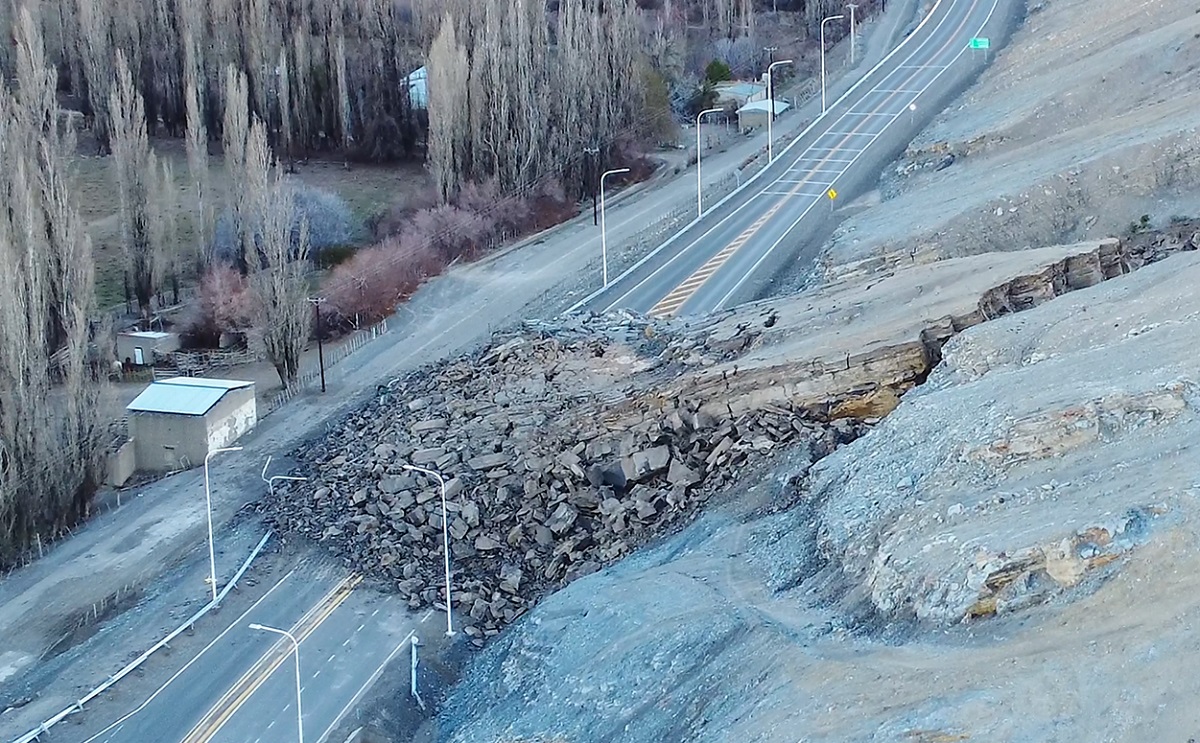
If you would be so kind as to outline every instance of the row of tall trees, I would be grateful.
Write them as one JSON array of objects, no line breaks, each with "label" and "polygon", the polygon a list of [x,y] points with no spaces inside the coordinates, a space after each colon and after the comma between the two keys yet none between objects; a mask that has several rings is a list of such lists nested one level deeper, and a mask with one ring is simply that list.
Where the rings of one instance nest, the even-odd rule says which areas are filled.
[{"label": "row of tall trees", "polygon": [[634,0],[616,0],[602,5],[592,0],[561,0],[553,26],[547,23],[544,0],[450,0],[429,53],[429,104],[428,165],[442,200],[452,199],[465,182],[495,178],[505,192],[524,190],[554,171],[567,183],[579,183],[585,147],[609,148],[619,143],[620,136],[633,137],[650,124],[641,108],[643,87],[639,72],[641,28]]},{"label": "row of tall trees", "polygon": [[[35,20],[51,43],[51,59],[58,67],[61,89],[78,95],[100,145],[108,147],[111,94],[118,78],[117,53],[121,52],[143,97],[146,118],[153,131],[180,137],[186,131],[189,102],[199,113],[206,131],[219,138],[223,121],[224,70],[231,65],[246,74],[251,112],[263,121],[272,143],[284,158],[332,148],[345,148],[373,160],[388,160],[414,155],[422,123],[403,81],[422,62],[424,1],[409,5],[389,0],[63,0],[37,4]],[[4,17],[9,1],[0,3],[0,29],[8,28]],[[189,101],[189,86],[195,86],[196,101]],[[0,55],[0,69],[11,64]]]},{"label": "row of tall trees", "polygon": [[14,43],[9,52],[15,78],[15,90],[0,81],[0,232],[0,374],[0,566],[8,563],[39,540],[49,540],[85,516],[98,477],[101,424],[99,399],[101,387],[89,361],[92,337],[90,313],[93,309],[93,272],[90,240],[68,188],[70,163],[74,155],[75,139],[56,105],[56,73],[46,64],[43,44],[34,18],[25,11],[16,19]]},{"label": "row of tall trees", "polygon": [[[77,154],[72,118],[58,107],[58,72],[48,63],[39,23],[24,7],[15,20],[14,43],[8,54],[14,83],[0,79],[0,257],[0,399],[0,565],[8,565],[37,542],[50,540],[85,517],[101,471],[103,363],[112,336],[94,325],[95,302],[92,245],[72,194],[71,164]],[[296,217],[293,199],[270,145],[267,124],[251,111],[251,89],[246,75],[229,66],[224,74],[222,126],[231,179],[235,185],[236,276],[247,292],[252,337],[275,366],[284,384],[294,381],[310,329],[308,309],[308,226]],[[161,194],[173,191],[173,178],[149,145],[144,98],[122,49],[114,50],[114,79],[108,87],[105,121],[119,193],[122,240],[138,301],[145,311],[162,277],[164,248],[173,240],[167,232],[174,219]],[[195,148],[192,171],[197,182],[209,180],[205,147]],[[190,124],[193,139],[204,141],[203,122],[198,115]]]}]

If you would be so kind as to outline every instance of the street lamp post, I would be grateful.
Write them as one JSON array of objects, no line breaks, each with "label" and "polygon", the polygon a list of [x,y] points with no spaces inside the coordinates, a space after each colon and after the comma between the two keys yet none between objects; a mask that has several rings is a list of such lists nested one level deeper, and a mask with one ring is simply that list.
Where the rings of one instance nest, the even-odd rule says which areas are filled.
[{"label": "street lamp post", "polygon": [[442,514],[442,530],[444,554],[444,571],[447,627],[446,636],[451,638],[455,633],[452,627],[451,579],[450,566],[450,556],[448,542],[448,520],[445,481],[442,475],[435,471],[410,464],[404,464],[402,469],[418,472],[437,479],[440,485]]},{"label": "street lamp post", "polygon": [[855,16],[856,4],[851,3],[846,6],[850,12],[850,58],[851,66],[855,65],[856,53],[856,29]]},{"label": "street lamp post", "polygon": [[212,519],[212,511],[209,472],[209,461],[211,457],[218,453],[243,450],[243,446],[212,449],[206,454],[204,464],[204,479],[207,513],[208,541],[210,564],[210,578],[212,597],[213,602],[217,597],[217,582],[215,572],[215,552]]},{"label": "street lamp post", "polygon": [[698,217],[702,216],[703,211],[702,206],[701,154],[701,120],[704,115],[721,112],[722,108],[717,107],[704,110],[699,113],[696,118],[697,124],[697,195]]},{"label": "street lamp post", "polygon": [[773,162],[773,121],[775,117],[775,104],[773,84],[773,69],[777,66],[782,65],[791,64],[792,60],[788,59],[771,63],[768,68],[767,77],[770,110],[768,113],[768,163]]},{"label": "street lamp post", "polygon": [[249,629],[268,632],[281,635],[286,637],[292,642],[295,659],[296,681],[296,699],[298,730],[298,743],[303,743],[303,722],[301,704],[301,677],[299,657],[299,644],[297,640],[290,632],[256,623],[250,623]]},{"label": "street lamp post", "polygon": [[825,52],[825,24],[831,21],[843,19],[844,15],[836,15],[824,19],[821,23],[820,30],[821,62],[821,83],[822,113],[824,114],[826,110],[826,75]]},{"label": "street lamp post", "polygon": [[600,182],[600,218],[602,233],[603,286],[607,288],[608,282],[606,229],[605,214],[605,180],[608,176],[630,172],[630,168],[619,168],[606,171],[601,175]]}]

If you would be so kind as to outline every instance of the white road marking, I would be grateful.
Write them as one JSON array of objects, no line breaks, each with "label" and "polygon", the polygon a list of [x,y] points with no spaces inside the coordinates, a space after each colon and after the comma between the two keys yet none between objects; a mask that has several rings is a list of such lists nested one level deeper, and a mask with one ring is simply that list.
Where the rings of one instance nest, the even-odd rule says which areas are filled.
[{"label": "white road marking", "polygon": [[346,647],[350,642],[352,638],[348,637],[342,644],[342,647]]},{"label": "white road marking", "polygon": [[[324,743],[333,731],[349,711],[360,699],[365,692],[378,678],[385,667],[408,642],[415,635],[415,630],[409,632],[383,661],[343,708],[316,742]],[[431,611],[425,616],[427,617],[433,612]]]},{"label": "white road marking", "polygon": [[326,662],[332,662],[336,657],[336,653],[329,656],[329,657]]},{"label": "white road marking", "polygon": [[90,738],[86,739],[83,743],[93,743],[102,735],[115,729],[119,730],[127,720],[142,710],[204,654],[222,639],[228,633],[239,624],[280,586],[294,574],[295,568],[286,574],[223,631],[149,696],[136,708]]},{"label": "white road marking", "polygon": [[373,617],[377,615],[379,613],[380,609],[378,608],[374,610],[371,615]]},{"label": "white road marking", "polygon": [[365,624],[360,624],[360,625],[356,630],[356,632],[358,632],[362,630],[365,626]]},{"label": "white road marking", "polygon": [[[724,305],[740,288],[776,248],[815,205],[811,204],[801,214],[787,229],[767,250],[735,284],[717,303],[713,309],[717,310],[721,309]],[[936,67],[939,71],[929,83],[921,90],[923,92],[933,85],[945,70],[950,68],[962,55],[966,51],[967,47],[963,47],[954,57],[949,64],[940,66],[927,65],[923,66],[907,66],[914,68],[920,68],[925,67],[932,68]],[[993,3],[988,13],[979,28],[980,32],[990,20],[995,11],[999,0],[993,0]],[[933,34],[937,31],[949,16],[948,16],[938,23]],[[901,65],[898,69],[906,67],[905,65]],[[923,47],[927,40],[919,48]],[[901,114],[897,113],[896,118]]]},{"label": "white road marking", "polygon": [[817,198],[821,196],[825,195],[823,191],[819,193],[812,193],[801,191],[794,192],[772,191],[764,191],[759,195],[779,196],[796,198],[797,197]]},{"label": "white road marking", "polygon": [[809,185],[819,187],[827,187],[833,184],[830,182],[814,181],[805,179],[786,179],[780,181],[780,183],[799,184]]},{"label": "white road marking", "polygon": [[273,720],[268,724],[267,728],[268,730],[272,728],[273,728],[274,724],[275,724],[275,720]]},{"label": "white road marking", "polygon": [[312,678],[315,679],[319,676],[320,672],[319,668],[313,675]]}]

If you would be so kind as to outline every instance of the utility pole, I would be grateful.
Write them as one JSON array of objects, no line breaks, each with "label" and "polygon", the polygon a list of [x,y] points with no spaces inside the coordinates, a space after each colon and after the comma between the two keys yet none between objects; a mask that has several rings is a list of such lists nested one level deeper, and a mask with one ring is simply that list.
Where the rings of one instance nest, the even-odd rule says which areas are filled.
[{"label": "utility pole", "polygon": [[321,380],[321,389],[322,393],[326,393],[326,387],[325,368],[323,356],[323,346],[321,328],[320,306],[326,299],[322,297],[311,297],[307,300],[314,306],[315,316],[315,332],[318,343],[318,350]]},{"label": "utility pole", "polygon": [[856,57],[856,33],[855,16],[856,4],[851,3],[846,5],[850,12],[850,62],[853,67]]},{"label": "utility pole", "polygon": [[767,86],[768,99],[770,104],[769,118],[773,121],[775,117],[774,115],[775,111],[774,102],[775,102],[774,93],[770,72],[774,64],[774,54],[779,48],[771,45],[771,47],[764,47],[764,51],[768,53]]},{"label": "utility pole", "polygon": [[593,222],[594,226],[598,225],[597,194],[597,190],[593,176],[596,171],[596,164],[600,151],[599,147],[585,147],[583,151],[587,155],[589,155],[589,165],[587,181],[592,199],[593,203]]}]

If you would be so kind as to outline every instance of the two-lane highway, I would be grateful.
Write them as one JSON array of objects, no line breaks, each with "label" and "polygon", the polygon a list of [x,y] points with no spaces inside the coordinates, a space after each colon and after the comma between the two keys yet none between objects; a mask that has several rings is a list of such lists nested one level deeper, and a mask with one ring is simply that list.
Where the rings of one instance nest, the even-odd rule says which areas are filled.
[{"label": "two-lane highway", "polygon": [[360,588],[361,578],[329,564],[303,564],[289,571],[241,615],[233,619],[219,635],[190,659],[178,659],[179,669],[149,697],[90,737],[84,743],[143,743],[150,741],[193,743],[263,743],[297,739],[295,659],[291,642],[284,637],[250,628],[256,623],[288,631],[299,641],[302,708],[305,740],[324,742],[393,656],[405,651],[420,622],[414,620],[401,599]]},{"label": "two-lane highway", "polygon": [[1000,0],[938,0],[912,33],[776,157],[775,161],[739,190],[710,210],[603,289],[585,299],[571,309],[603,312],[621,308],[662,316],[702,313],[721,309],[743,300],[751,282],[781,267],[776,263],[827,217],[835,196],[843,200],[864,177],[876,177],[897,149],[915,133],[916,112],[934,104],[947,90],[978,67],[979,57],[962,61],[972,38],[979,36],[992,19]]}]

